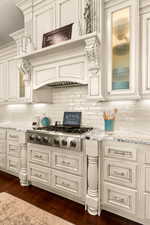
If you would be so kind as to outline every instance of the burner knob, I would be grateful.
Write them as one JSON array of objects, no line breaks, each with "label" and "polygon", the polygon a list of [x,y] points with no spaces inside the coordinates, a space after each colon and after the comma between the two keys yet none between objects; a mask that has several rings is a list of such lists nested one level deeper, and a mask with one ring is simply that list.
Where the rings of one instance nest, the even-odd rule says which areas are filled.
[{"label": "burner knob", "polygon": [[30,141],[33,141],[35,139],[35,135],[30,135],[32,136],[29,136]]},{"label": "burner knob", "polygon": [[62,140],[62,144],[63,146],[67,146],[67,141],[66,140]]},{"label": "burner knob", "polygon": [[43,137],[42,139],[45,144],[48,143],[48,137]]},{"label": "burner knob", "polygon": [[54,140],[54,144],[58,146],[59,146],[59,140],[55,139]]},{"label": "burner knob", "polygon": [[71,147],[75,148],[76,146],[76,142],[75,141],[71,141],[70,143],[70,147]]},{"label": "burner knob", "polygon": [[40,136],[36,136],[36,140],[39,141],[41,141],[41,137]]}]

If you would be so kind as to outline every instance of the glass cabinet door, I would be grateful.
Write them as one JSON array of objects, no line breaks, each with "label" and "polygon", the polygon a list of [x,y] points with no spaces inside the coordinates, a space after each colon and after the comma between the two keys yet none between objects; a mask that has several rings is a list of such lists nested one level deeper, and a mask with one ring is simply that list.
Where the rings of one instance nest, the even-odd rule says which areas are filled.
[{"label": "glass cabinet door", "polygon": [[130,8],[126,8],[121,10],[117,11],[112,14],[112,90],[123,89],[129,89],[129,76],[130,71],[129,67],[130,61],[130,26],[129,22],[130,14]]},{"label": "glass cabinet door", "polygon": [[125,1],[121,0],[115,4],[108,4],[105,12],[106,20],[105,46],[106,50],[105,57],[106,57],[105,64],[107,87],[106,98],[111,100],[124,99],[139,99],[139,38],[139,0]]}]

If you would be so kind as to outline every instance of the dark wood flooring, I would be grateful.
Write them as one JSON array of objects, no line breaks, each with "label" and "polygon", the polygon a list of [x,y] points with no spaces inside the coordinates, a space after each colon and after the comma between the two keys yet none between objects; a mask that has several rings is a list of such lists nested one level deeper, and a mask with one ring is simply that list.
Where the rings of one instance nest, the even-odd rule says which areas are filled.
[{"label": "dark wood flooring", "polygon": [[32,204],[42,209],[60,217],[64,219],[77,225],[137,225],[137,223],[132,222],[123,218],[110,213],[105,211],[102,211],[101,217],[97,216],[92,216],[85,212],[84,208],[85,207],[81,205],[69,200],[51,193],[32,186],[26,187],[21,187],[18,181],[18,178],[2,172],[0,172],[0,192],[6,192],[11,194]]}]

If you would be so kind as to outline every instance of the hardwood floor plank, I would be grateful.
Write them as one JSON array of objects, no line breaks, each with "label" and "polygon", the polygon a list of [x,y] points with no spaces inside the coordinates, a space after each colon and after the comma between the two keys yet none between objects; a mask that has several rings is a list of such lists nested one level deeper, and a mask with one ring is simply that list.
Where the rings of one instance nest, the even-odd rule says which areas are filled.
[{"label": "hardwood floor plank", "polygon": [[81,205],[72,201],[59,196],[38,188],[32,186],[26,187],[21,187],[19,183],[19,179],[11,175],[1,172],[0,173],[0,192],[6,192],[11,194],[36,206],[44,210],[62,218],[77,225],[140,225],[136,223],[115,215],[111,213],[104,211],[102,211],[101,216],[92,216],[85,212],[84,208],[85,207]]}]

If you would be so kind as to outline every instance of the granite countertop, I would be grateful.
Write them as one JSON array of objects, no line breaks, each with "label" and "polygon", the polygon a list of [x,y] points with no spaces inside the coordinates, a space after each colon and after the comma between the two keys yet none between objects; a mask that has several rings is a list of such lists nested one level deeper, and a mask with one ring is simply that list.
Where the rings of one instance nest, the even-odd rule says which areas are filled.
[{"label": "granite countertop", "polygon": [[123,142],[130,143],[141,144],[145,144],[150,145],[150,133],[148,131],[132,130],[121,130],[115,131],[111,133],[107,133],[103,130],[97,129],[93,129],[93,130],[89,132],[84,136],[90,139],[99,141],[106,140],[118,141]]},{"label": "granite countertop", "polygon": [[0,122],[0,128],[10,129],[14,129],[18,131],[22,131],[26,132],[28,129],[32,129],[32,126],[28,123],[13,122],[9,121],[4,121],[6,122]]},{"label": "granite countertop", "polygon": [[[95,128],[92,130],[82,135],[81,136],[82,139],[88,138],[94,140],[100,141],[107,140],[117,141],[129,143],[141,144],[145,144],[150,145],[150,131],[143,131],[139,129],[131,130],[132,129],[117,130],[111,133],[107,133],[103,130],[101,129]],[[20,131],[26,132],[28,130],[33,130],[31,123],[26,123],[16,122],[6,121],[4,122],[0,122],[0,128],[13,129]]]}]

